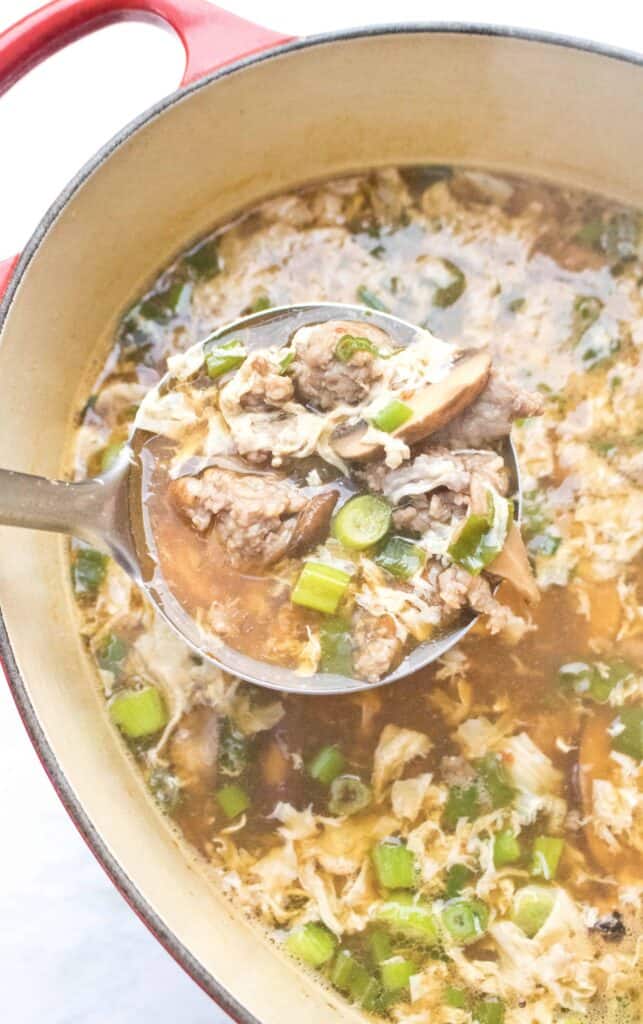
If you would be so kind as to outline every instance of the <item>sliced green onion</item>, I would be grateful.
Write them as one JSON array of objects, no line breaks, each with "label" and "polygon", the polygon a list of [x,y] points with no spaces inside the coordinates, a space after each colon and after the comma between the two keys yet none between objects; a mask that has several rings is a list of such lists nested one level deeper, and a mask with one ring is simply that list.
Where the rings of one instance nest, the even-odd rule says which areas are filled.
[{"label": "sliced green onion", "polygon": [[216,793],[216,799],[222,811],[229,820],[237,817],[249,808],[251,802],[249,796],[241,786],[231,783],[220,788]]},{"label": "sliced green onion", "polygon": [[139,690],[131,690],[118,693],[109,704],[109,712],[112,720],[126,737],[130,739],[138,739],[156,734],[167,724],[168,718],[167,711],[162,697],[159,691],[153,686],[148,686]]},{"label": "sliced green onion", "polygon": [[183,281],[175,281],[166,290],[152,294],[142,301],[138,307],[138,314],[145,319],[161,324],[167,323],[176,315],[187,310],[187,306],[191,295],[192,285]]},{"label": "sliced green onion", "polygon": [[474,899],[457,898],[446,903],[442,910],[441,916],[444,927],[455,942],[465,945],[477,941],[485,932],[488,921],[488,909],[482,901]]},{"label": "sliced green onion", "polygon": [[449,790],[444,812],[444,822],[447,828],[454,829],[460,819],[473,820],[480,814],[478,786],[474,783],[467,787],[453,786]]},{"label": "sliced green onion", "polygon": [[461,989],[450,986],[445,990],[444,999],[444,1003],[449,1006],[455,1008],[464,1009],[467,1007],[468,999],[466,990]]},{"label": "sliced green onion", "polygon": [[373,342],[366,338],[345,334],[338,341],[335,348],[335,355],[340,361],[345,363],[349,361],[356,352],[361,351],[365,351],[375,356],[380,356],[380,350]]},{"label": "sliced green onion", "polygon": [[233,339],[207,351],[205,355],[205,364],[208,375],[211,379],[215,379],[241,366],[247,357],[246,349],[239,340]]},{"label": "sliced green onion", "polygon": [[492,803],[493,809],[498,809],[511,803],[516,792],[510,784],[500,758],[495,755],[487,755],[486,757],[476,760],[474,764],[482,784]]},{"label": "sliced green onion", "polygon": [[123,442],[115,442],[108,445],[103,449],[100,466],[101,472],[105,473],[117,462],[119,455],[123,448],[124,444]]},{"label": "sliced green onion", "polygon": [[353,674],[353,661],[350,623],[345,619],[338,617],[326,618],[322,623],[319,636],[321,652],[319,668],[321,672],[350,676]]},{"label": "sliced green onion", "polygon": [[643,760],[643,706],[628,706],[620,709],[618,717],[613,724],[621,730],[612,737],[611,744],[613,749],[637,760]]},{"label": "sliced green onion", "polygon": [[378,1001],[381,994],[381,988],[379,982],[368,971],[365,967],[357,962],[355,962],[349,988],[349,993],[353,1001],[357,1003],[367,1010],[374,1009]]},{"label": "sliced green onion", "polygon": [[414,888],[417,878],[417,872],[414,854],[402,842],[395,840],[385,840],[376,844],[371,851],[371,856],[379,885],[384,888],[391,889],[409,889]]},{"label": "sliced green onion", "polygon": [[387,991],[397,991],[408,987],[410,977],[419,970],[413,962],[398,955],[384,961],[380,963],[379,968],[380,977],[383,987]]},{"label": "sliced green onion", "polygon": [[340,991],[345,993],[349,993],[357,962],[350,951],[346,949],[340,949],[333,963],[330,976],[331,984]]},{"label": "sliced green onion", "polygon": [[393,955],[393,951],[390,939],[387,933],[380,929],[376,929],[368,934],[368,943],[371,957],[376,966],[383,961],[388,959]]},{"label": "sliced green onion", "polygon": [[505,1015],[504,1005],[501,1001],[495,1000],[478,1000],[474,1006],[473,1013],[473,1020],[474,1024],[503,1024]]},{"label": "sliced green onion", "polygon": [[280,361],[279,366],[280,374],[285,374],[288,370],[292,364],[295,358],[295,354],[294,350],[289,350],[283,357]]},{"label": "sliced green onion", "polygon": [[457,265],[447,259],[441,260],[445,268],[451,275],[451,280],[447,283],[437,288],[433,296],[433,305],[442,308],[447,308],[454,304],[461,296],[465,289],[466,285],[466,279],[464,274]]},{"label": "sliced green onion", "polygon": [[92,548],[80,548],[77,552],[72,567],[72,580],[75,593],[80,596],[89,596],[95,594],[104,580],[107,570],[107,556]]},{"label": "sliced green onion", "polygon": [[219,272],[220,268],[217,239],[209,239],[198,244],[187,253],[184,257],[184,261],[197,278],[208,279],[214,276]]},{"label": "sliced green onion", "polygon": [[332,526],[332,532],[336,539],[347,548],[355,550],[363,550],[376,544],[384,537],[389,530],[392,516],[391,508],[387,502],[375,496],[368,494],[354,497],[345,503],[334,518]]},{"label": "sliced green onion", "polygon": [[319,750],[309,763],[307,770],[310,777],[324,785],[330,785],[337,776],[341,775],[345,766],[345,757],[337,746],[325,746]]},{"label": "sliced green onion", "polygon": [[337,816],[352,815],[360,812],[370,805],[372,798],[372,789],[357,776],[353,775],[341,774],[331,782],[330,789],[329,809],[332,814]]},{"label": "sliced green onion", "polygon": [[403,537],[393,536],[388,539],[380,550],[374,557],[374,561],[382,568],[396,578],[405,580],[410,578],[422,569],[426,561],[426,553],[422,548]]},{"label": "sliced green onion", "polygon": [[532,849],[531,874],[535,877],[541,877],[550,882],[555,877],[564,846],[564,840],[556,837],[546,836],[540,836],[535,839]]},{"label": "sliced green onion", "polygon": [[464,864],[456,863],[449,867],[447,872],[445,892],[448,899],[459,895],[464,887],[474,878],[474,872]]},{"label": "sliced green onion", "polygon": [[320,967],[333,958],[337,945],[337,941],[334,935],[322,924],[309,922],[291,931],[285,942],[285,948],[293,956],[313,967]]},{"label": "sliced green onion", "polygon": [[364,285],[360,285],[357,289],[356,295],[359,301],[364,305],[372,309],[382,312],[388,312],[387,306],[380,300],[376,294]]},{"label": "sliced green onion", "polygon": [[512,901],[511,920],[530,938],[534,937],[548,918],[554,906],[555,900],[555,891],[541,885],[527,885],[515,893]]},{"label": "sliced green onion", "polygon": [[97,652],[97,658],[100,668],[106,671],[110,671],[115,674],[120,670],[121,664],[127,655],[128,647],[126,643],[119,637],[115,634],[109,633],[103,641]]},{"label": "sliced green onion", "polygon": [[327,614],[335,614],[350,582],[350,576],[344,571],[323,563],[309,561],[305,563],[291,595],[292,603]]},{"label": "sliced green onion", "polygon": [[488,494],[488,509],[486,514],[471,514],[458,530],[457,535],[448,548],[448,553],[454,561],[473,575],[477,575],[493,561],[504,547],[508,531],[511,524],[513,511],[511,502],[489,489]]},{"label": "sliced green onion", "polygon": [[266,294],[259,296],[244,312],[244,314],[253,314],[261,312],[271,308],[273,304],[271,298]]},{"label": "sliced green onion", "polygon": [[408,421],[413,415],[413,411],[411,407],[405,403],[397,399],[392,399],[375,414],[372,418],[372,423],[377,429],[387,433],[391,433]]},{"label": "sliced green onion", "polygon": [[500,868],[510,864],[518,862],[521,858],[522,852],[520,844],[515,834],[511,830],[507,829],[496,834],[493,845],[493,854],[494,864],[496,868]]},{"label": "sliced green onion", "polygon": [[388,926],[392,933],[428,946],[434,946],[439,944],[440,934],[439,926],[432,908],[429,904],[422,900],[414,898],[410,893],[403,892],[394,894],[376,908],[374,915],[377,921]]}]

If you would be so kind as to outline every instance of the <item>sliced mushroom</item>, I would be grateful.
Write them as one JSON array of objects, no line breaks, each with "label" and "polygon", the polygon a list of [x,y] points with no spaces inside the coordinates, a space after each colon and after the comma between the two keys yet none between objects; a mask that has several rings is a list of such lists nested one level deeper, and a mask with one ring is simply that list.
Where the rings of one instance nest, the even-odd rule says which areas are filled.
[{"label": "sliced mushroom", "polygon": [[[409,444],[415,444],[445,426],[474,401],[486,386],[491,367],[491,359],[488,353],[479,353],[461,360],[444,380],[419,389],[405,402],[412,410],[412,416],[396,430],[392,432],[393,436]],[[348,461],[365,461],[381,452],[381,444],[365,439],[370,426],[365,421],[361,421],[347,430],[338,429],[332,437],[333,447],[339,456]]]},{"label": "sliced mushroom", "polygon": [[298,514],[288,546],[288,554],[292,556],[301,556],[323,541],[329,532],[331,517],[339,496],[339,491],[331,490],[314,496]]},{"label": "sliced mushroom", "polygon": [[522,597],[530,603],[538,603],[540,599],[540,593],[529,562],[527,553],[519,526],[513,521],[510,526],[503,549],[487,568],[489,572],[508,581]]}]

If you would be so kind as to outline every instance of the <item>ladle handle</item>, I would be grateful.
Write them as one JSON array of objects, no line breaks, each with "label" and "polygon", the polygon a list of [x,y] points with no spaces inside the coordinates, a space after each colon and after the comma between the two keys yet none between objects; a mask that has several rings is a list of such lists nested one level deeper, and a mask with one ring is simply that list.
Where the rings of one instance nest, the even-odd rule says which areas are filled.
[{"label": "ladle handle", "polygon": [[126,478],[128,465],[124,462],[113,471],[103,476],[76,483],[55,480],[0,468],[0,525],[26,528],[72,535],[102,549],[113,556],[133,577],[138,578],[137,559],[129,525]]}]

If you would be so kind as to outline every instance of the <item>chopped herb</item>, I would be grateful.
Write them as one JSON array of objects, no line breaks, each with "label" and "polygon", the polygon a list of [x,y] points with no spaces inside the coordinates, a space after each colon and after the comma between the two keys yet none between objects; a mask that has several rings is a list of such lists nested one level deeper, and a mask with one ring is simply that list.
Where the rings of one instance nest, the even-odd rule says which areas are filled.
[{"label": "chopped herb", "polygon": [[380,352],[378,348],[373,342],[366,338],[345,334],[338,341],[335,348],[335,356],[342,362],[347,363],[357,351],[365,351],[375,356],[379,356]]},{"label": "chopped herb", "polygon": [[75,559],[72,565],[72,579],[75,593],[79,596],[93,596],[97,591],[105,578],[107,570],[107,556],[93,548],[80,548],[77,552]]},{"label": "chopped herb", "polygon": [[480,807],[478,787],[475,782],[466,787],[456,786],[450,787],[444,813],[444,822],[447,828],[454,830],[459,820],[463,818],[470,821],[475,819],[479,815]]},{"label": "chopped herb", "polygon": [[394,536],[387,539],[374,558],[375,563],[396,578],[404,580],[409,579],[422,569],[426,561],[426,553],[422,548],[403,537]]},{"label": "chopped herb", "polygon": [[185,313],[189,304],[192,288],[191,284],[177,280],[166,289],[149,295],[138,307],[138,315],[145,319],[160,324],[167,324],[174,316]]},{"label": "chopped herb", "polygon": [[466,286],[466,279],[464,274],[457,265],[445,258],[442,262],[446,270],[450,273],[451,279],[447,284],[440,285],[433,294],[433,305],[442,308],[447,308],[453,305],[460,298],[464,291]]},{"label": "chopped herb", "polygon": [[617,718],[613,724],[612,735],[612,748],[637,760],[643,759],[643,706],[628,706],[621,709]]},{"label": "chopped herb", "polygon": [[218,803],[225,816],[229,819],[237,817],[244,812],[250,807],[250,799],[246,792],[237,784],[231,783],[220,788],[215,794]]},{"label": "chopped herb", "polygon": [[205,364],[208,375],[211,379],[215,379],[241,366],[247,357],[247,352],[240,340],[234,339],[211,348],[205,352]]},{"label": "chopped herb", "polygon": [[372,309],[382,312],[389,312],[388,308],[378,297],[378,296],[364,285],[360,285],[357,289],[357,299],[364,305]]},{"label": "chopped herb", "polygon": [[218,252],[218,239],[209,239],[199,243],[185,254],[184,262],[197,279],[209,279],[215,276],[221,269]]},{"label": "chopped herb", "polygon": [[293,362],[295,358],[295,354],[294,350],[290,350],[280,361],[279,366],[279,371],[282,375],[287,373]]},{"label": "chopped herb", "polygon": [[464,887],[473,879],[474,875],[473,871],[464,864],[456,863],[450,866],[447,872],[445,892],[447,898],[450,899],[459,895]]},{"label": "chopped herb", "polygon": [[512,518],[512,504],[494,491],[488,490],[488,509],[486,514],[471,514],[464,522],[448,549],[448,553],[454,562],[461,566],[473,575],[477,575],[493,561],[503,548]]},{"label": "chopped herb", "polygon": [[243,310],[243,315],[249,315],[258,313],[272,308],[273,303],[268,295],[264,294],[259,296],[257,299]]},{"label": "chopped herb", "polygon": [[504,807],[510,804],[514,798],[515,792],[508,779],[501,760],[497,755],[491,754],[474,761],[474,766],[478,774],[481,786],[489,798],[494,809]]},{"label": "chopped herb", "polygon": [[526,303],[526,299],[523,297],[518,297],[509,302],[507,307],[511,312],[516,313],[521,312],[525,307]]}]

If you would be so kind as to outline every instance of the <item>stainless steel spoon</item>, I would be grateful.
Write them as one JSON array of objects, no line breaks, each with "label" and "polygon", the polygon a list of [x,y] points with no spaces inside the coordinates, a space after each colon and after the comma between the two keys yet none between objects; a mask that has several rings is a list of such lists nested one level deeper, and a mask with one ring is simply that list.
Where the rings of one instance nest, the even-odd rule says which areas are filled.
[{"label": "stainless steel spoon", "polygon": [[[69,534],[89,543],[112,556],[151,600],[167,622],[195,650],[227,671],[260,686],[283,691],[314,694],[336,694],[367,689],[399,680],[431,663],[459,642],[478,617],[472,612],[465,612],[453,627],[436,638],[420,644],[388,675],[374,683],[338,675],[321,673],[303,677],[286,668],[254,659],[224,644],[213,653],[203,649],[203,638],[196,624],[166,589],[155,586],[154,576],[144,564],[150,556],[140,556],[133,524],[140,519],[141,502],[138,474],[132,471],[135,464],[132,445],[137,429],[136,418],[130,436],[114,466],[99,476],[81,482],[71,483],[0,469],[0,524]],[[417,336],[419,328],[389,314],[348,305],[332,304],[305,304],[275,308],[240,319],[223,327],[210,337],[219,341],[231,336],[242,341],[248,350],[267,347],[288,339],[299,327],[332,319],[367,321],[387,331],[398,345],[409,345]],[[516,496],[520,497],[520,484],[515,451],[508,441],[504,453]],[[169,380],[169,373],[158,386]]]}]

